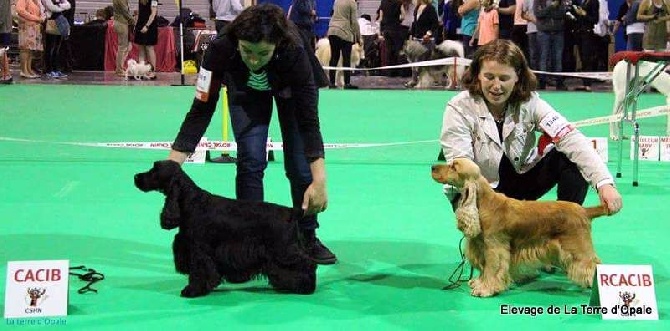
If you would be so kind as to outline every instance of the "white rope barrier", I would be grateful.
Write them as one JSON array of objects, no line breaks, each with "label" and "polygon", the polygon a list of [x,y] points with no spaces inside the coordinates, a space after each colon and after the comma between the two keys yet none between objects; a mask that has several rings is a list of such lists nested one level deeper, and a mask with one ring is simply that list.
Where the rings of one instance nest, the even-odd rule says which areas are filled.
[{"label": "white rope barrier", "polygon": [[[170,150],[173,142],[159,141],[137,142],[57,142],[9,137],[0,137],[0,141],[33,143],[40,144],[52,144],[76,146],[106,148],[125,148],[138,149],[161,150]],[[435,139],[433,140],[427,140],[385,143],[324,143],[324,149],[365,148],[385,147],[429,143],[436,143],[439,141]],[[236,142],[213,141],[203,140],[196,147],[196,151],[210,151],[233,152],[238,148]],[[584,127],[621,121],[624,118],[622,114],[590,118],[572,123],[577,127]],[[668,114],[670,113],[670,106],[658,106],[637,111],[635,115],[636,119],[656,117]],[[267,142],[267,150],[280,151],[283,149],[283,142]]]},{"label": "white rope barrier", "polygon": [[[623,114],[613,115],[600,117],[596,117],[575,122],[572,123],[578,127],[583,127],[604,124],[608,124],[612,122],[620,122],[623,118]],[[656,117],[670,113],[670,106],[659,106],[636,111],[635,116],[636,119],[645,118]]]},{"label": "white rope barrier", "polygon": [[[374,68],[335,67],[327,66],[321,66],[326,70],[360,71],[384,70],[389,69],[420,67],[427,67],[448,65],[467,66],[471,64],[472,60],[466,58],[456,57],[450,57],[441,59],[415,62],[399,65],[374,67]],[[534,73],[543,75],[562,76],[595,79],[603,81],[612,81],[612,72],[550,72],[535,70],[533,70]]]},{"label": "white rope barrier", "polygon": [[[161,150],[171,150],[172,142],[159,141],[139,142],[56,142],[6,137],[0,137],[0,141],[24,142],[28,143],[47,144],[53,144],[88,147],[123,148]],[[424,140],[420,141],[397,142],[389,143],[325,143],[323,148],[328,149],[360,148],[383,147],[428,143],[436,143],[438,140]],[[212,141],[203,140],[196,146],[196,150],[223,151],[236,151],[237,145],[235,142]],[[283,142],[267,142],[267,150],[280,151],[283,149]]]}]

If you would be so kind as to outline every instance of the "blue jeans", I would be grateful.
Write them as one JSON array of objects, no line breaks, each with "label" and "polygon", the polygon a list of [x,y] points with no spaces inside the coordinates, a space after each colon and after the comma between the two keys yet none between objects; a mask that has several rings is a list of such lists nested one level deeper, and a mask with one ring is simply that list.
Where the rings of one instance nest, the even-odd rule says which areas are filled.
[{"label": "blue jeans", "polygon": [[[266,156],[266,147],[268,132],[273,106],[273,98],[270,92],[261,92],[253,91],[248,93],[246,100],[238,104],[232,104],[229,100],[229,105],[232,127],[237,146],[237,156],[236,195],[238,199],[257,201],[264,201],[264,189],[263,184],[264,172],[268,164]],[[285,98],[275,98],[283,143],[284,163],[285,172],[290,184],[293,206],[298,208],[302,206],[304,192],[312,181],[312,177],[309,165],[305,156],[302,138],[298,130],[294,112],[294,100]],[[300,228],[307,230],[317,229],[318,224],[316,215],[310,215],[303,218],[300,222]]]},{"label": "blue jeans", "polygon": [[[540,57],[539,70],[549,72],[562,72],[562,57],[564,41],[564,31],[537,31],[537,39],[540,51]],[[546,77],[542,74],[539,79],[541,87],[546,83]],[[563,78],[556,76],[557,82],[557,86],[563,84]]]}]

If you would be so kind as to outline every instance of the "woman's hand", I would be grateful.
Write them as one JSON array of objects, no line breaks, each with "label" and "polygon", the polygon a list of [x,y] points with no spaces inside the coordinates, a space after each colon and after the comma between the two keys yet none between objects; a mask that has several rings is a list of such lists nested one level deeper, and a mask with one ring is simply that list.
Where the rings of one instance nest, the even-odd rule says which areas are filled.
[{"label": "woman's hand", "polygon": [[316,214],[325,211],[327,207],[328,201],[326,189],[325,185],[325,181],[313,181],[306,190],[304,194],[303,201],[302,209],[304,210],[306,215]]},{"label": "woman's hand", "polygon": [[145,26],[139,31],[142,33],[146,33],[148,32],[148,28],[149,27]]},{"label": "woman's hand", "polygon": [[325,163],[323,158],[318,158],[310,163],[310,169],[312,176],[312,182],[308,187],[304,193],[302,208],[306,215],[316,214],[325,211],[327,207],[328,201],[326,186]]},{"label": "woman's hand", "polygon": [[608,208],[610,215],[616,214],[622,207],[622,198],[618,191],[614,186],[610,184],[602,185],[598,190],[598,194],[602,205],[604,205]]}]

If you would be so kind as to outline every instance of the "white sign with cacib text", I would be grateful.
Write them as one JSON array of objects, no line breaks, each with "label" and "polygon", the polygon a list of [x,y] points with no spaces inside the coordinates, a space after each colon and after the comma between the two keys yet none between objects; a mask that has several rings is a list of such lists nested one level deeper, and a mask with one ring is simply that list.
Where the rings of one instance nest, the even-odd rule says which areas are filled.
[{"label": "white sign with cacib text", "polygon": [[7,265],[7,278],[5,296],[5,307],[4,318],[67,316],[69,260],[45,260],[43,261],[9,261]]},{"label": "white sign with cacib text", "polygon": [[651,265],[606,265],[602,264],[597,266],[597,271],[595,277],[590,306],[599,306],[603,319],[614,320],[658,320],[658,313],[654,279]]}]

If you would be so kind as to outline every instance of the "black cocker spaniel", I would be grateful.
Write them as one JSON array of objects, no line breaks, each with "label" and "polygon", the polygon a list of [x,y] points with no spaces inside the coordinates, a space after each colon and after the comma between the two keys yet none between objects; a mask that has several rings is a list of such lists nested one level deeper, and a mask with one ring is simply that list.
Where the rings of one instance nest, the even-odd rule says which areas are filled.
[{"label": "black cocker spaniel", "polygon": [[144,192],[159,191],[165,195],[165,203],[160,216],[161,227],[168,230],[178,228],[173,244],[174,261],[177,272],[189,275],[188,285],[180,292],[183,297],[194,297],[206,295],[223,282],[240,283],[264,276],[277,291],[301,294],[312,294],[316,287],[316,265],[301,248],[298,235],[298,221],[302,216],[302,210],[270,203],[236,200],[214,195],[198,187],[175,161],[165,160],[155,162],[153,168],[146,172],[136,174],[134,178],[135,186]]}]

